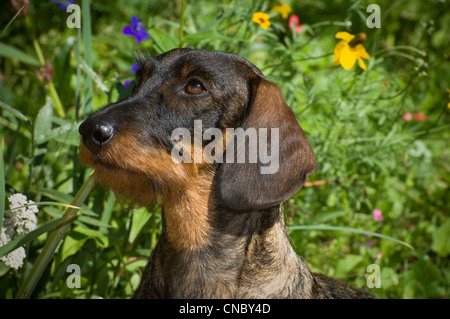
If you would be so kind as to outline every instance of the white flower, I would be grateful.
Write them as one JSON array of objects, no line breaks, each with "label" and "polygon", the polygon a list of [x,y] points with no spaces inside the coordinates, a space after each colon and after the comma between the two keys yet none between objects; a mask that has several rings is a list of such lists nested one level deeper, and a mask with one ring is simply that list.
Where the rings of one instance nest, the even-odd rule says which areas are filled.
[{"label": "white flower", "polygon": [[[25,251],[23,247],[20,247],[0,258],[1,262],[2,261],[8,266],[12,268],[18,269],[19,268],[23,265],[23,260],[26,256]],[[7,235],[4,228],[2,228],[2,230],[0,240],[0,247],[6,244],[11,241],[11,239],[8,234]]]},{"label": "white flower", "polygon": [[10,243],[11,239],[9,235],[5,233],[5,228],[2,228],[0,240],[0,247],[6,245],[9,241]]},{"label": "white flower", "polygon": [[23,264],[23,260],[26,256],[25,249],[22,247],[20,247],[2,257],[1,260],[8,266],[12,268],[19,269]]},{"label": "white flower", "polygon": [[15,238],[23,235],[36,228],[37,220],[35,213],[39,211],[36,205],[25,207],[20,207],[26,205],[33,204],[33,201],[27,201],[27,197],[22,194],[18,193],[13,195],[8,198],[10,205],[11,210],[6,214],[4,224],[7,229],[7,233],[9,234],[11,238]]},{"label": "white flower", "polygon": [[[0,243],[0,247],[6,244],[16,238],[22,236],[35,229],[37,224],[37,218],[35,214],[39,211],[36,205],[33,205],[25,207],[20,207],[26,205],[33,204],[33,201],[28,201],[26,196],[20,193],[17,193],[10,196],[8,199],[10,203],[10,210],[5,214],[1,234]],[[23,264],[23,260],[26,256],[24,247],[20,247],[0,258],[7,265],[12,268],[19,269]]]}]

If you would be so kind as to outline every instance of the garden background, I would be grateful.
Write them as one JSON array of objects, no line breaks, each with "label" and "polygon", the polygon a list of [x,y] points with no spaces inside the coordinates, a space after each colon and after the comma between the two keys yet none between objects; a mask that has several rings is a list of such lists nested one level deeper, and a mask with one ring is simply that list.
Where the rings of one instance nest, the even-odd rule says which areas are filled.
[{"label": "garden background", "polygon": [[[97,186],[91,189],[90,169],[81,165],[78,158],[78,126],[92,111],[129,94],[133,84],[133,56],[137,51],[156,55],[176,47],[199,48],[232,52],[248,59],[261,69],[268,79],[278,84],[306,133],[317,158],[318,170],[298,193],[284,204],[286,220],[294,248],[315,271],[339,278],[370,291],[381,298],[450,298],[450,221],[449,217],[450,149],[450,32],[450,6],[447,0],[415,1],[326,1],[322,0],[284,1],[285,7],[274,1],[137,1],[70,1],[81,6],[81,28],[69,28],[78,21],[66,9],[65,1],[39,1],[11,0],[0,2],[0,196],[0,225],[3,229],[0,244],[0,298],[128,298],[136,288],[149,255],[157,240],[161,225],[160,206],[132,209],[121,206],[111,192]],[[359,42],[370,57],[363,59],[367,72],[357,63],[351,68],[333,64],[333,53],[340,40],[334,36],[342,30],[354,35],[364,33]],[[367,265],[380,265],[382,287],[370,289],[366,286]],[[380,28],[369,28],[367,7],[375,2],[380,8]],[[72,263],[81,267],[81,282],[71,281]],[[252,19],[257,12],[269,14],[257,23]],[[67,207],[71,203],[83,210]],[[62,228],[67,234],[56,234]]]}]

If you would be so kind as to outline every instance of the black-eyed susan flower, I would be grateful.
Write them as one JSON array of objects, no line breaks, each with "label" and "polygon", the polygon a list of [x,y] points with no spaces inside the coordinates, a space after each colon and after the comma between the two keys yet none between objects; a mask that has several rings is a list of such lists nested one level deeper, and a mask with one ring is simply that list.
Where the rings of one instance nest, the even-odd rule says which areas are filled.
[{"label": "black-eyed susan flower", "polygon": [[367,71],[365,64],[362,58],[369,60],[370,58],[364,47],[361,43],[365,41],[366,37],[366,33],[360,33],[356,35],[356,36],[344,31],[336,33],[335,37],[341,40],[336,46],[334,52],[334,60],[333,65],[337,66],[340,64],[343,68],[347,70],[352,68],[358,59],[358,65],[365,71]]},{"label": "black-eyed susan flower", "polygon": [[271,12],[275,12],[280,13],[283,19],[287,19],[289,15],[292,11],[292,7],[286,4],[281,3],[278,5],[274,6],[271,10]]},{"label": "black-eyed susan flower", "polygon": [[263,29],[267,29],[271,24],[271,23],[269,20],[269,16],[267,13],[261,12],[255,12],[252,19],[255,23],[259,24]]}]

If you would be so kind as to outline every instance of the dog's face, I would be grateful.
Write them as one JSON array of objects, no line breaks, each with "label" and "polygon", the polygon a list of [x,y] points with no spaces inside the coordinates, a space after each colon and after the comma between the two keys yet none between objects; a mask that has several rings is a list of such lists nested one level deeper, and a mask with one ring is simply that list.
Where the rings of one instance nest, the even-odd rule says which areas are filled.
[{"label": "dog's face", "polygon": [[[214,180],[213,186],[221,205],[237,210],[261,209],[276,205],[295,193],[315,167],[314,155],[292,112],[286,104],[278,88],[267,81],[259,70],[247,60],[232,54],[202,50],[176,49],[151,59],[138,59],[139,68],[136,72],[136,84],[130,97],[107,106],[91,115],[79,128],[82,139],[80,154],[83,161],[94,168],[97,179],[107,187],[130,198],[140,204],[147,205],[159,195],[163,197],[168,193],[172,193],[195,181],[202,170],[210,172]],[[217,128],[226,136],[226,128],[279,128],[279,171],[269,176],[262,176],[259,171],[260,163],[202,163],[176,163],[171,155],[175,143],[173,132],[178,128],[186,128],[194,137],[195,121],[202,121],[202,133],[209,128]],[[223,147],[216,150],[226,155],[227,144],[223,143]],[[202,141],[200,148],[204,148],[208,141]]]}]

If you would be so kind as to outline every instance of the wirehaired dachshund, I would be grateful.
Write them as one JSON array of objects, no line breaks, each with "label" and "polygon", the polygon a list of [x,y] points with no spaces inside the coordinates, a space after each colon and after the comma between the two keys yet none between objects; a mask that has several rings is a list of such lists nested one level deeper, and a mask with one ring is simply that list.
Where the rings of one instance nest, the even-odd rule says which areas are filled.
[{"label": "wirehaired dachshund", "polygon": [[[324,275],[312,273],[305,262],[296,255],[290,243],[285,227],[282,203],[296,193],[304,184],[308,176],[316,170],[315,156],[294,114],[285,101],[279,88],[267,80],[258,68],[245,59],[234,54],[191,49],[175,49],[153,58],[138,57],[135,85],[131,96],[109,105],[89,116],[78,128],[82,139],[80,155],[83,162],[94,169],[97,182],[140,205],[148,205],[158,201],[162,204],[162,233],[145,269],[134,298],[372,298],[371,294]],[[274,169],[270,172],[262,172],[271,165]],[[243,139],[238,139],[239,132],[244,132]],[[240,150],[245,156],[238,160]],[[173,134],[181,129],[185,134]],[[277,155],[268,159],[268,154]]]}]

